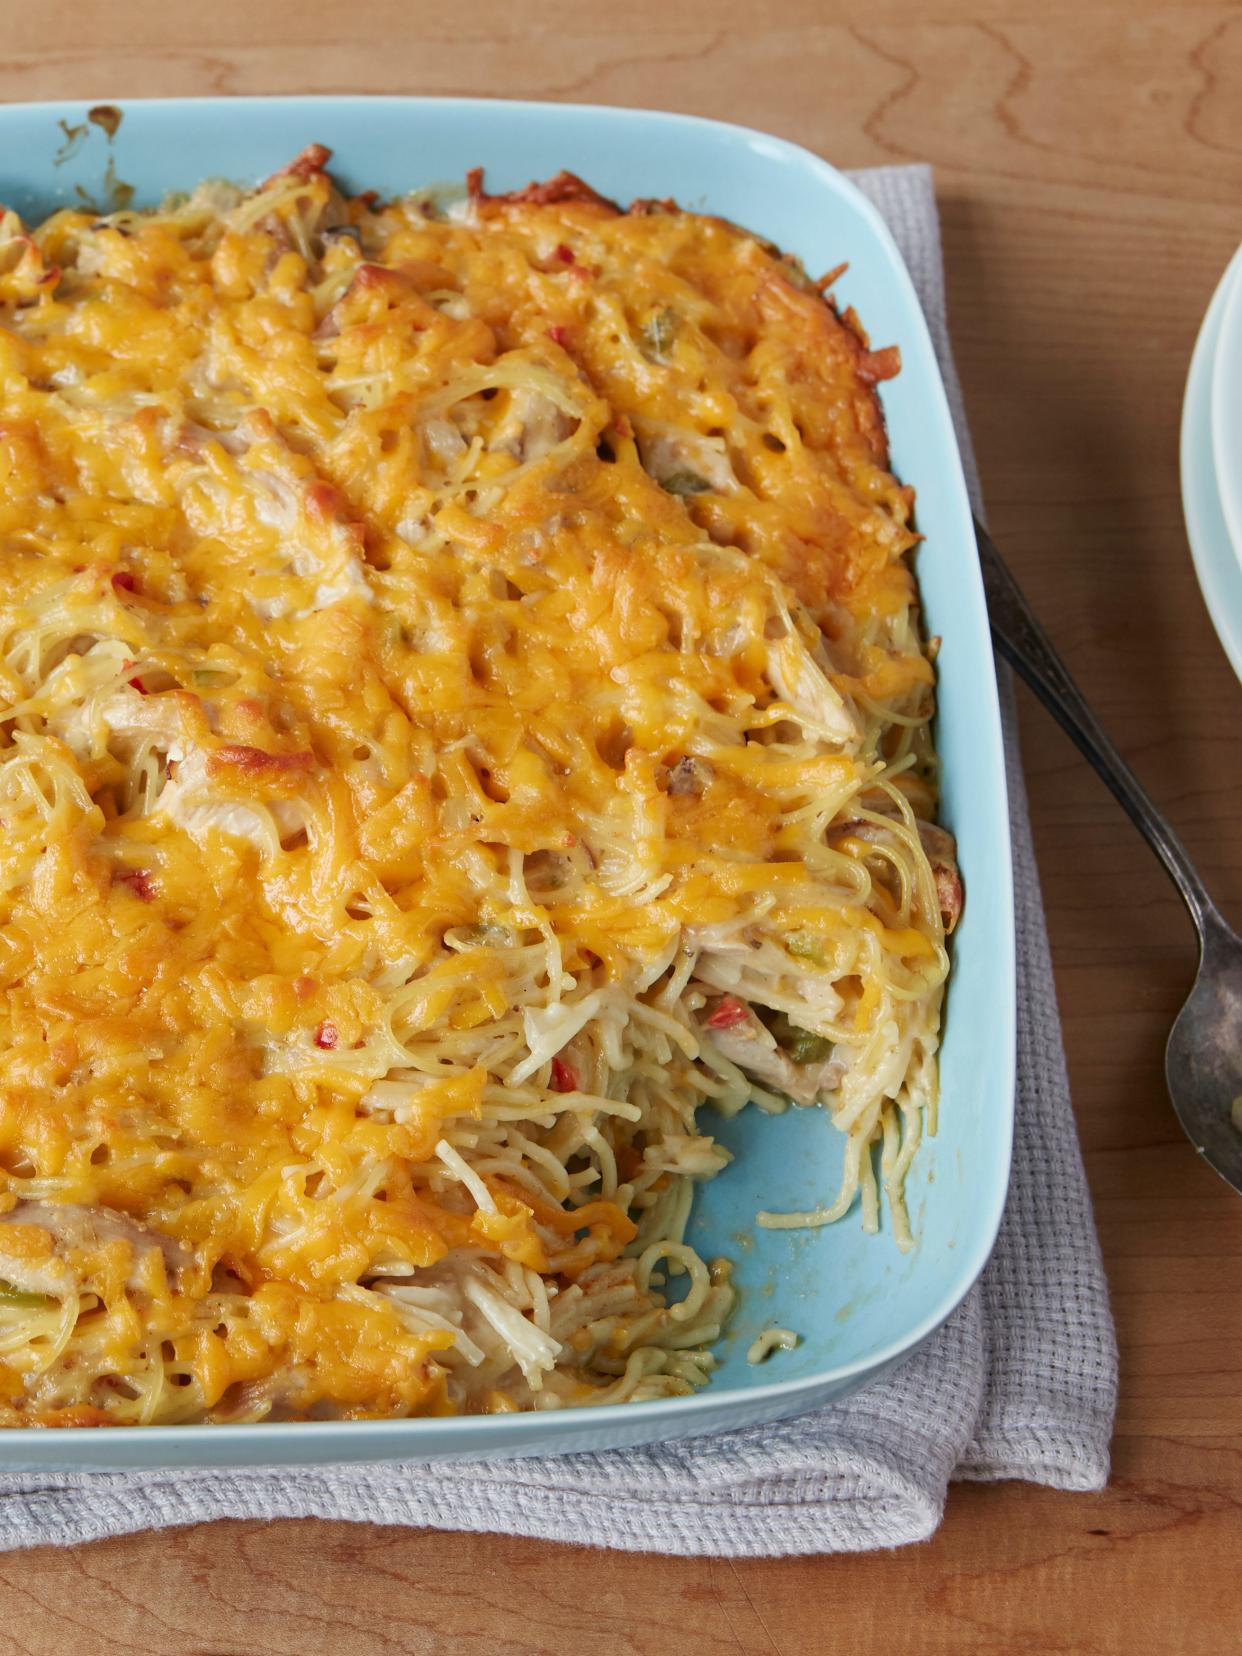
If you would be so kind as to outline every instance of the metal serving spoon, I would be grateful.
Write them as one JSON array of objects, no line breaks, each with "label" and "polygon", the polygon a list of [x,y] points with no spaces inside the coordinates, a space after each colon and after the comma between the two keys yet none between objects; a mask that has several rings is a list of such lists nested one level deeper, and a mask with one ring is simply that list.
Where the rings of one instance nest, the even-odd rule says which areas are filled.
[{"label": "metal serving spoon", "polygon": [[1187,905],[1200,939],[1200,963],[1192,991],[1173,1026],[1166,1048],[1165,1069],[1168,1089],[1180,1123],[1197,1152],[1236,1190],[1242,1193],[1242,940],[1224,920],[1178,839],[1099,724],[1034,615],[987,532],[976,520],[975,528],[993,636],[999,650],[1063,727],[1117,798],[1163,864]]}]

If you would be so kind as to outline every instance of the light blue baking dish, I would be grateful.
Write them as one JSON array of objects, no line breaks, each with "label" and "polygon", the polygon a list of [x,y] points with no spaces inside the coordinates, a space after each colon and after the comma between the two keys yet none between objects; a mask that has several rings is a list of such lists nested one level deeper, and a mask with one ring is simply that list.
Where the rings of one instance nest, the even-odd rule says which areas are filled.
[{"label": "light blue baking dish", "polygon": [[[888,1234],[864,1236],[856,1214],[817,1232],[768,1232],[753,1226],[759,1208],[808,1208],[837,1187],[842,1143],[820,1112],[794,1111],[776,1119],[750,1109],[718,1131],[737,1159],[697,1197],[690,1238],[703,1255],[733,1258],[741,1306],[719,1350],[720,1366],[708,1388],[692,1397],[558,1413],[433,1420],[0,1432],[3,1467],[203,1466],[560,1453],[664,1440],[773,1420],[837,1399],[887,1372],[933,1334],[975,1282],[992,1248],[1006,1195],[1011,1150],[1015,1062],[1014,936],[1009,828],[994,666],[962,468],[937,364],[911,282],[882,220],[846,179],[814,155],[767,135],[699,119],[629,110],[452,99],[308,98],[129,102],[114,138],[87,118],[86,104],[0,107],[0,200],[32,219],[84,194],[99,207],[112,204],[117,181],[133,186],[140,206],[210,175],[250,182],[271,172],[311,140],[332,146],[336,172],[348,186],[394,193],[462,178],[470,165],[483,164],[491,189],[511,188],[569,166],[612,197],[667,196],[740,222],[801,256],[812,273],[849,261],[836,293],[857,308],[876,345],[899,344],[904,370],[883,391],[896,472],[917,489],[919,525],[926,539],[917,560],[929,631],[941,634],[938,740],[944,763],[944,817],[958,837],[968,900],[955,940],[942,1061],[940,1133],[921,1147],[908,1184],[916,1250],[903,1257]],[[803,1336],[798,1348],[751,1368],[745,1351],[766,1325],[790,1326]]]}]

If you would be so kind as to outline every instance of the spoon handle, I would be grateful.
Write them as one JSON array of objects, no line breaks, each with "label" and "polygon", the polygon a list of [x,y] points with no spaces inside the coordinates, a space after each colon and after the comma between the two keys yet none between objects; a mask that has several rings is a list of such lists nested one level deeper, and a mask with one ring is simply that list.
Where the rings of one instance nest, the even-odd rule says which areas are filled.
[{"label": "spoon handle", "polygon": [[999,651],[1025,681],[1098,772],[1162,862],[1183,897],[1204,944],[1209,931],[1228,929],[1182,844],[1102,728],[1028,604],[987,532],[976,518],[975,530],[993,637]]}]

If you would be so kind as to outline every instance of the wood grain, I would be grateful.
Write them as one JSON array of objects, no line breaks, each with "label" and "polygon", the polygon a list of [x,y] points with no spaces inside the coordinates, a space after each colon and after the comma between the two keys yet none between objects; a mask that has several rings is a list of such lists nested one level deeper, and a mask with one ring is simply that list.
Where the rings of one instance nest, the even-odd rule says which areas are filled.
[{"label": "wood grain", "polygon": [[[1242,921],[1242,693],[1216,643],[1195,585],[1181,528],[1176,431],[1189,350],[1213,284],[1242,233],[1242,12],[1237,5],[1036,0],[786,0],[778,12],[733,0],[633,0],[623,9],[475,0],[434,8],[407,0],[110,4],[45,3],[6,14],[0,93],[5,99],[350,90],[550,97],[685,109],[771,129],[848,166],[917,159],[934,162],[943,216],[952,323],[995,534],[1106,723],[1163,804],[1227,908]],[[0,1558],[0,1655],[79,1656],[114,1650],[163,1656],[383,1656],[399,1652],[667,1652],[692,1637],[695,1652],[936,1652],[1221,1653],[1242,1649],[1242,1295],[1242,1204],[1198,1162],[1173,1125],[1160,1075],[1164,1034],[1194,971],[1191,929],[1153,861],[1066,741],[1028,703],[1023,709],[1025,754],[1075,1098],[1122,1346],[1123,1383],[1112,1487],[1093,1498],[1008,1486],[957,1486],[936,1539],[897,1555],[735,1563],[589,1553],[569,1546],[311,1522],[222,1525]]]}]

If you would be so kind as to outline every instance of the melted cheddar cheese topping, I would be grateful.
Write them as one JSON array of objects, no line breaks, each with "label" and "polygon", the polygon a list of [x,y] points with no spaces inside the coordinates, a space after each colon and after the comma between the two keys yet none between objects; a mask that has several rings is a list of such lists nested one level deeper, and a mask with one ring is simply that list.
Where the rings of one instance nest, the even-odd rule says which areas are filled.
[{"label": "melted cheddar cheese topping", "polygon": [[[932,1101],[948,858],[933,867],[932,670],[916,631],[910,493],[890,476],[875,381],[896,370],[787,260],[731,224],[653,203],[623,214],[569,179],[510,198],[342,200],[314,149],[251,196],[216,185],[152,213],[58,212],[32,233],[6,213],[0,242],[0,1420],[46,1424],[399,1415],[650,1395],[700,1382],[730,1291],[679,1242],[692,1182],[725,1162],[694,1114],[701,1102],[821,1102],[854,1143],[856,1188],[897,1198],[912,1124]],[[664,1303],[664,1267],[692,1280],[684,1307]]]}]

